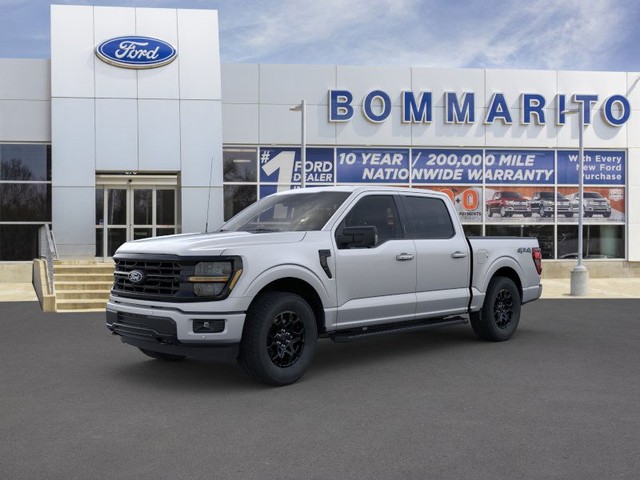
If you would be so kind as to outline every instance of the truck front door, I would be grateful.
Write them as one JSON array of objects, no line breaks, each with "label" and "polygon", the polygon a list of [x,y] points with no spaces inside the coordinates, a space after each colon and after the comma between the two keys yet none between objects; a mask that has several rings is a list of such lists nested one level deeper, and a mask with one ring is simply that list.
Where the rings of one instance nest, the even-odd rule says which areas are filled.
[{"label": "truck front door", "polygon": [[416,254],[414,242],[405,236],[400,220],[395,195],[378,195],[374,194],[361,197],[338,225],[334,233],[334,239],[340,235],[345,227],[375,227],[377,237],[374,245],[367,248],[355,248],[341,244],[336,239],[336,275],[338,306],[337,320],[339,329],[351,328],[374,324],[408,320],[413,319],[415,311],[416,267]]}]

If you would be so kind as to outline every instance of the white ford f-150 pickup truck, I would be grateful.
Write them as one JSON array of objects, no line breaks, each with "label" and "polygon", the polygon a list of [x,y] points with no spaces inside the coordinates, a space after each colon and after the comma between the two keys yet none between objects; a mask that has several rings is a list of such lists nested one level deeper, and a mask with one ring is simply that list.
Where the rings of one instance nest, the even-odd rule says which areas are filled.
[{"label": "white ford f-150 pickup truck", "polygon": [[271,195],[246,208],[213,233],[186,234],[140,240],[123,244],[115,254],[115,279],[106,311],[107,327],[124,342],[159,360],[179,360],[187,357],[236,359],[253,378],[268,384],[285,385],[297,381],[310,366],[319,336],[340,342],[468,322],[467,315],[476,336],[489,341],[507,341],[516,331],[520,315],[520,305],[540,298],[541,252],[536,238],[465,237],[453,204],[444,193],[403,188],[346,186],[299,189]]}]

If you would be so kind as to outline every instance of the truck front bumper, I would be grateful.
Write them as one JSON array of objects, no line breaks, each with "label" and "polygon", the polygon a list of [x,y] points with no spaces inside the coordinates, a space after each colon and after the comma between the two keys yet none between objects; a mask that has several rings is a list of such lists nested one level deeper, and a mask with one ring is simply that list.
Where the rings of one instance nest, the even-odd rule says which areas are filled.
[{"label": "truck front bumper", "polygon": [[[179,308],[186,305],[158,306],[132,303],[112,299],[107,303],[106,314],[106,326],[114,334],[120,336],[123,342],[145,349],[165,353],[201,358],[236,357],[246,316],[245,312],[217,312],[185,311]],[[202,322],[210,322],[212,332],[202,331]]]}]

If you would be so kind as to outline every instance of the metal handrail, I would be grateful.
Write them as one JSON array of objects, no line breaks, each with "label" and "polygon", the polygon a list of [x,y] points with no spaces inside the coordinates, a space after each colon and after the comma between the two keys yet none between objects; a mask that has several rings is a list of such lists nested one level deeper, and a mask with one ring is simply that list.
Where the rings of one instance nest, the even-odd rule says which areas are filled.
[{"label": "metal handrail", "polygon": [[51,294],[55,294],[54,277],[54,260],[58,259],[57,249],[52,230],[48,224],[44,224],[39,230],[39,254],[41,258],[45,258],[47,263],[47,276]]}]

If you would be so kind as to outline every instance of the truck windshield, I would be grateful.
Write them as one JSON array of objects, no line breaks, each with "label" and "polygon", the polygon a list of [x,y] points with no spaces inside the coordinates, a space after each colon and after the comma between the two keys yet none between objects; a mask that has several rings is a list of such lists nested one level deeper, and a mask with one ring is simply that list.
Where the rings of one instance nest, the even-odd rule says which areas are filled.
[{"label": "truck windshield", "polygon": [[273,195],[265,198],[250,206],[235,216],[222,226],[221,231],[247,231],[255,233],[289,231],[312,231],[321,229],[351,193],[347,192],[332,192],[299,193],[288,195]]}]

